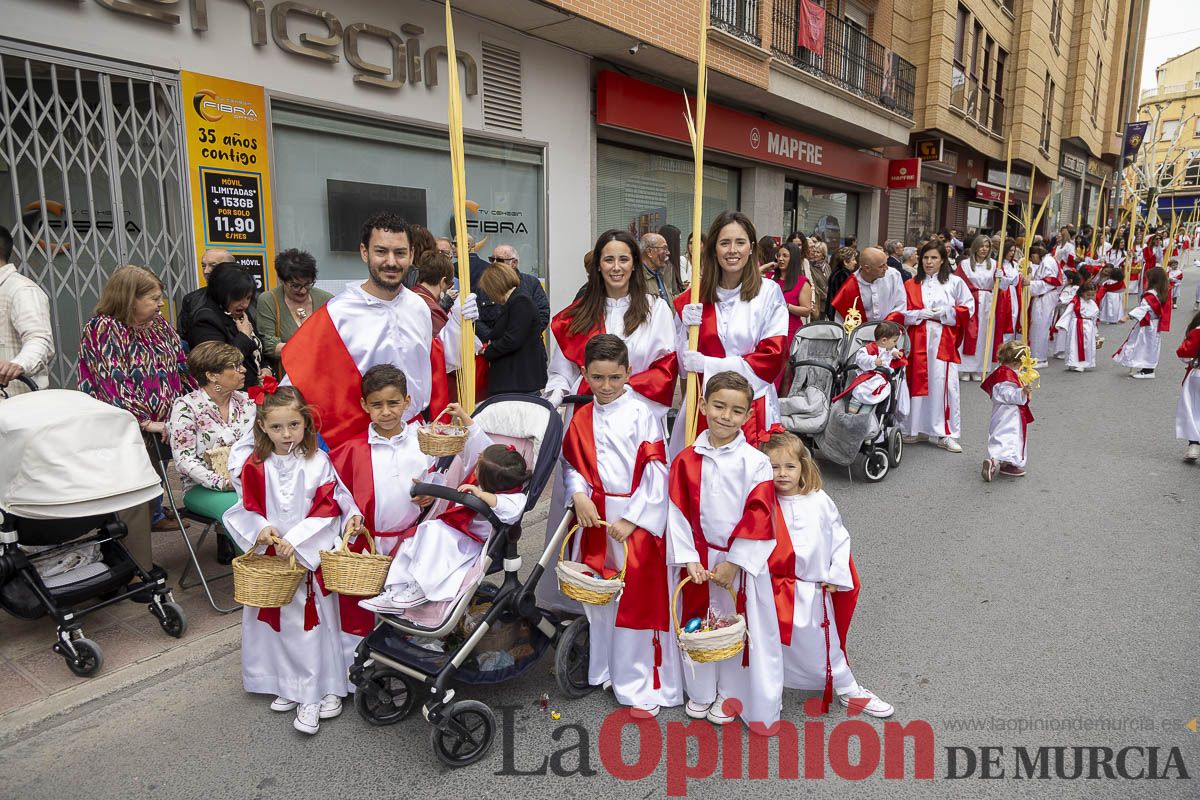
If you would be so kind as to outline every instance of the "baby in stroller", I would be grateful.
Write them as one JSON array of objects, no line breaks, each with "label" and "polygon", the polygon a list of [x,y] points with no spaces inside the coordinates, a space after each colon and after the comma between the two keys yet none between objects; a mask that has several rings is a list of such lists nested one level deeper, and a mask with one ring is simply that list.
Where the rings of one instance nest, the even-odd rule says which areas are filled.
[{"label": "baby in stroller", "polygon": [[892,393],[891,379],[896,370],[908,364],[903,353],[897,346],[903,333],[899,325],[890,321],[881,321],[874,328],[874,341],[853,352],[854,364],[860,371],[843,391],[832,399],[835,403],[848,395],[847,407],[848,413],[857,414],[865,408],[870,410],[889,399]]}]

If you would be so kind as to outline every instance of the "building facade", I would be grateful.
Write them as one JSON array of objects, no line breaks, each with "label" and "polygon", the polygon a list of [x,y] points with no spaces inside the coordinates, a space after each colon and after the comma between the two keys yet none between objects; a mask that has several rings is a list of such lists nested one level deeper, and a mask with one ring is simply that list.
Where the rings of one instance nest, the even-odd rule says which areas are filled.
[{"label": "building facade", "polygon": [[1163,62],[1156,70],[1156,86],[1141,92],[1138,119],[1147,123],[1145,138],[1132,170],[1139,175],[1139,182],[1153,197],[1160,219],[1169,220],[1171,216],[1192,215],[1200,202],[1200,47]]}]

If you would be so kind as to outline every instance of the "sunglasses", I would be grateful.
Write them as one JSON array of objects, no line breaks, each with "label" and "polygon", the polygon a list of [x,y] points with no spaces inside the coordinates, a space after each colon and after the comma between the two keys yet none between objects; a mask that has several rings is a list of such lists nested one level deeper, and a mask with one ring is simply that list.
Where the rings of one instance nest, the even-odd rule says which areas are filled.
[{"label": "sunglasses", "polygon": [[514,257],[509,258],[497,257],[493,256],[489,258],[490,263],[496,263],[513,264],[518,262],[518,258]]}]

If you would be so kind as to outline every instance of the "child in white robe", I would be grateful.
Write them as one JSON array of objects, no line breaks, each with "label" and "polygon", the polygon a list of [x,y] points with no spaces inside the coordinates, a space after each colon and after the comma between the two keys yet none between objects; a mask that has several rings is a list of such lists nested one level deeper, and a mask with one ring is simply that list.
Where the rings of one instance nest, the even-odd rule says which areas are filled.
[{"label": "child in white robe", "polygon": [[768,565],[777,543],[774,521],[774,491],[769,458],[746,442],[742,427],[750,418],[755,394],[748,380],[736,372],[720,372],[708,377],[699,411],[707,416],[708,427],[672,461],[669,480],[668,565],[685,568],[691,583],[681,591],[681,618],[685,623],[712,608],[723,614],[732,614],[737,607],[745,610],[749,641],[743,653],[716,663],[686,663],[682,669],[687,699],[685,714],[721,725],[734,721],[736,712],[747,724],[771,726],[778,720],[782,702],[782,659],[779,615]]},{"label": "child in white robe", "polygon": [[[903,329],[897,323],[885,320],[878,323],[874,330],[874,341],[860,348],[855,354],[855,363],[860,372],[842,393],[832,399],[834,403],[849,394],[848,409],[849,413],[859,413],[864,408],[870,409],[891,397],[891,374],[908,364],[904,354],[897,346]],[[898,414],[906,414],[908,404],[907,383],[900,382],[900,396],[898,400]]]},{"label": "child in white robe", "polygon": [[1028,340],[1033,355],[1040,366],[1045,366],[1050,356],[1050,329],[1055,319],[1054,314],[1063,285],[1063,276],[1058,263],[1053,256],[1045,252],[1045,248],[1038,242],[1030,247],[1030,259],[1032,267],[1030,286],[1030,303]]},{"label": "child in white robe", "polygon": [[1122,306],[1125,287],[1124,274],[1122,268],[1118,265],[1106,267],[1101,271],[1097,296],[1097,302],[1100,308],[1099,322],[1106,324],[1117,324],[1122,316]]},{"label": "child in white robe", "polygon": [[1070,308],[1081,286],[1087,278],[1080,272],[1075,270],[1069,270],[1064,273],[1065,286],[1059,296],[1058,305],[1055,310],[1052,320],[1051,337],[1053,354],[1056,359],[1064,359],[1066,355],[1066,338],[1060,330],[1058,326],[1063,314]]},{"label": "child in white robe", "polygon": [[[492,533],[492,523],[484,516],[465,506],[454,503],[434,519],[427,520],[418,525],[415,534],[400,545],[390,566],[383,593],[376,597],[361,601],[359,606],[377,613],[396,613],[427,602],[446,601],[454,598]],[[483,450],[466,482],[458,487],[458,491],[473,495],[491,508],[501,523],[512,524],[520,520],[527,502],[527,495],[518,490],[532,477],[520,453],[506,445],[491,444]]]},{"label": "child in white robe", "polygon": [[1176,411],[1176,438],[1189,442],[1184,460],[1192,464],[1200,458],[1200,369],[1196,369],[1200,364],[1200,313],[1197,313],[1186,328],[1184,340],[1176,351],[1177,356],[1186,364],[1186,370]]},{"label": "child in white robe", "polygon": [[1031,388],[1022,382],[1017,372],[1023,357],[1029,350],[1021,341],[1013,340],[1002,345],[999,355],[1000,366],[989,375],[980,386],[989,396],[993,404],[989,426],[988,457],[983,463],[982,477],[988,483],[998,474],[1010,477],[1021,477],[1025,475],[1027,425],[1034,420],[1029,407]]},{"label": "child in white robe", "polygon": [[656,717],[662,706],[677,706],[683,702],[679,652],[670,640],[670,595],[664,534],[667,521],[667,464],[662,428],[653,413],[626,387],[630,376],[629,355],[625,342],[613,334],[598,334],[586,343],[583,374],[595,400],[576,409],[564,438],[562,453],[563,478],[580,528],[573,543],[579,555],[574,560],[587,564],[595,574],[611,578],[625,566],[624,587],[618,598],[606,605],[583,605],[589,624],[589,684],[610,687],[619,703]]},{"label": "child in white robe", "polygon": [[271,710],[282,712],[297,709],[293,727],[306,734],[317,734],[321,720],[338,716],[342,709],[341,699],[349,690],[340,637],[340,621],[337,596],[328,593],[313,574],[320,566],[319,551],[333,548],[346,519],[346,529],[355,530],[362,521],[348,492],[342,487],[327,456],[317,448],[313,417],[299,390],[289,386],[276,387],[269,377],[265,386],[249,390],[258,407],[254,431],[254,454],[244,461],[231,463],[231,477],[240,501],[226,512],[222,521],[227,532],[243,551],[266,545],[278,556],[295,555],[296,563],[308,571],[290,602],[280,609],[244,608],[242,630],[242,672],[245,691],[273,695]]},{"label": "child in white robe", "polygon": [[857,682],[848,664],[841,634],[848,629],[858,589],[851,554],[849,534],[832,499],[822,489],[822,480],[818,467],[800,438],[790,433],[776,433],[762,448],[770,459],[781,525],[787,528],[794,557],[794,607],[790,641],[783,649],[784,685],[790,688],[827,691],[827,702],[835,693],[844,707],[853,704],[865,714],[886,719],[894,713],[894,708]]},{"label": "child in white robe", "polygon": [[1171,289],[1172,308],[1177,307],[1181,291],[1181,287],[1184,277],[1184,273],[1177,258],[1171,258],[1167,264],[1168,277]]},{"label": "child in white robe", "polygon": [[1074,299],[1070,302],[1057,323],[1059,335],[1064,341],[1067,370],[1081,373],[1095,368],[1097,321],[1100,311],[1095,301],[1096,289],[1095,284],[1087,283],[1080,287]]},{"label": "child in white robe", "polygon": [[1115,362],[1130,369],[1130,377],[1137,379],[1154,379],[1161,348],[1161,333],[1170,329],[1169,279],[1163,269],[1156,267],[1146,271],[1144,277],[1146,289],[1138,306],[1132,309],[1122,318],[1123,322],[1131,320],[1137,321],[1126,340],[1113,356]]}]

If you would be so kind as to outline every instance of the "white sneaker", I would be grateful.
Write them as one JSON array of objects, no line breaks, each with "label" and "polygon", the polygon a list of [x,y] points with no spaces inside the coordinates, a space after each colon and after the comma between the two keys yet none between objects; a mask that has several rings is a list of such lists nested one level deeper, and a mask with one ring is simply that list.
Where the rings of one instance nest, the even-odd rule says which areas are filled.
[{"label": "white sneaker", "polygon": [[359,601],[359,606],[367,610],[377,613],[388,613],[402,610],[416,606],[425,602],[425,596],[418,583],[412,582],[410,583],[400,584],[374,598]]},{"label": "white sneaker", "polygon": [[712,704],[705,704],[689,699],[685,706],[685,713],[689,718],[696,719],[705,719],[707,716]]},{"label": "white sneaker", "polygon": [[1037,369],[1044,368],[1048,366],[1048,361],[1044,360],[1037,360],[1034,365]]},{"label": "white sneaker", "polygon": [[941,448],[953,453],[962,453],[963,451],[959,443],[953,437],[946,437],[939,439],[937,445]]},{"label": "white sneaker", "polygon": [[878,718],[886,718],[892,716],[894,712],[894,707],[879,698],[873,693],[860,685],[855,691],[839,695],[839,702],[845,707],[849,707],[852,700],[859,701],[856,706],[865,701],[860,707],[861,713]]},{"label": "white sneaker", "polygon": [[270,703],[270,710],[277,712],[286,712],[292,710],[299,704],[293,701],[290,701],[282,697],[277,697]]},{"label": "white sneaker", "polygon": [[321,703],[313,703],[311,704],[301,704],[297,707],[296,716],[293,724],[295,729],[303,733],[310,735],[316,734],[319,730],[320,711]]},{"label": "white sneaker", "polygon": [[971,378],[970,373],[965,372],[960,375],[960,382],[970,382]]},{"label": "white sneaker", "polygon": [[329,694],[324,696],[319,705],[319,719],[328,719],[335,718],[342,713],[343,706],[341,698],[333,694]]},{"label": "white sneaker", "polygon": [[612,680],[606,680],[602,682],[601,687],[602,691],[612,691]]},{"label": "white sneaker", "polygon": [[707,713],[706,718],[712,723],[716,725],[726,725],[736,720],[734,715],[724,715],[724,708],[725,698],[718,694],[717,698],[710,707]]},{"label": "white sneaker", "polygon": [[1083,367],[1077,366],[1067,366],[1067,371],[1079,373],[1083,373],[1085,371]]},{"label": "white sneaker", "polygon": [[631,715],[635,717],[645,716],[646,717],[654,718],[658,716],[660,712],[660,706],[655,704],[653,705],[639,705],[631,708]]},{"label": "white sneaker", "polygon": [[1195,462],[1200,458],[1200,444],[1189,444],[1183,461],[1190,463]]},{"label": "white sneaker", "polygon": [[1146,372],[1139,371],[1130,376],[1134,379],[1147,380],[1152,380],[1156,378],[1154,371]]}]

